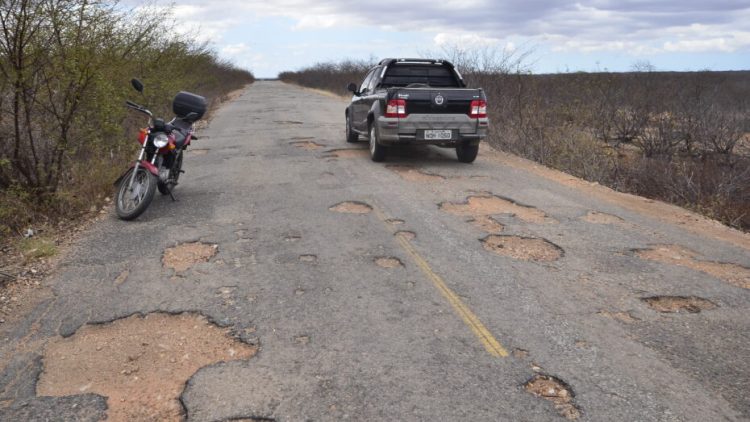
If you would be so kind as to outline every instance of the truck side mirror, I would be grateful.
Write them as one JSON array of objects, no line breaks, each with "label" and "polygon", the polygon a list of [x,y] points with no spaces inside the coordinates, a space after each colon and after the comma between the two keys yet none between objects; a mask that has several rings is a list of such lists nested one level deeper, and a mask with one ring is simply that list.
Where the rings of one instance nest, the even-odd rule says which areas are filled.
[{"label": "truck side mirror", "polygon": [[356,95],[357,93],[358,95],[358,88],[356,84],[352,82],[353,83],[349,83],[347,87],[347,90],[350,91]]}]

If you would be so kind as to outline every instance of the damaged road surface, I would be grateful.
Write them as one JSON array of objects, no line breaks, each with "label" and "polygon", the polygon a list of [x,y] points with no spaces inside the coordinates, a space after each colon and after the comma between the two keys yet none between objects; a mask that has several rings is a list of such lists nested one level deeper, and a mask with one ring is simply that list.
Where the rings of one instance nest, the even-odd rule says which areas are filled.
[{"label": "damaged road surface", "polygon": [[189,159],[188,181],[175,191],[177,202],[159,197],[137,222],[122,222],[113,215],[99,222],[65,255],[61,267],[43,283],[40,301],[19,308],[29,311],[0,325],[0,421],[50,420],[111,421],[352,420],[441,420],[740,421],[750,416],[750,237],[692,215],[685,225],[685,210],[607,190],[483,147],[475,164],[457,164],[452,151],[431,147],[393,148],[385,164],[370,162],[366,141],[350,144],[343,138],[345,101],[278,82],[259,80],[217,114]]}]

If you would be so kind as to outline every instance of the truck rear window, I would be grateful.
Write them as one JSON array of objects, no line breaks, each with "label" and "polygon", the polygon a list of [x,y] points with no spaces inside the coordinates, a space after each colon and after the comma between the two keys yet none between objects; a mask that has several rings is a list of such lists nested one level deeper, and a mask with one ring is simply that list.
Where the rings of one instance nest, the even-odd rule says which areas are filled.
[{"label": "truck rear window", "polygon": [[389,67],[380,85],[384,87],[404,87],[408,85],[416,83],[421,84],[426,84],[432,87],[460,87],[458,82],[452,71],[448,68],[442,65],[429,65],[397,64]]}]

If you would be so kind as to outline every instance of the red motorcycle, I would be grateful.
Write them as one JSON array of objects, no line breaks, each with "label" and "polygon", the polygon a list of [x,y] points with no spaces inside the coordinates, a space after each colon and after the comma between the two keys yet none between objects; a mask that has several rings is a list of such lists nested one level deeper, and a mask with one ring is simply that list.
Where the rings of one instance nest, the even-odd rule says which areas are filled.
[{"label": "red motorcycle", "polygon": [[[207,107],[205,97],[183,91],[177,94],[173,101],[173,112],[177,116],[167,123],[162,118],[154,118],[152,112],[143,106],[126,100],[127,107],[149,116],[149,126],[141,130],[137,141],[142,145],[138,158],[132,166],[114,183],[119,188],[116,196],[115,206],[118,217],[124,220],[133,220],[142,214],[149,206],[157,189],[163,195],[169,195],[174,200],[173,190],[178,183],[179,175],[183,173],[182,166],[184,152],[193,140],[199,139],[194,135],[194,123],[203,117]],[[130,82],[138,92],[143,93],[144,86],[137,78]]]}]

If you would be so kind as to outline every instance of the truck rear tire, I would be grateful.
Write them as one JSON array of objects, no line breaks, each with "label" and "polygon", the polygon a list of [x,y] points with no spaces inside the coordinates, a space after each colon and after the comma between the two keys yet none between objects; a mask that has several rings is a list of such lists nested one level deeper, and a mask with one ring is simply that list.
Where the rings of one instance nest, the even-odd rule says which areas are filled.
[{"label": "truck rear tire", "polygon": [[477,143],[476,145],[464,144],[456,147],[456,152],[458,160],[463,163],[470,163],[474,162],[478,154],[479,145]]},{"label": "truck rear tire", "polygon": [[349,143],[354,143],[358,141],[359,139],[359,135],[358,133],[353,131],[350,116],[347,112],[346,117],[346,141]]},{"label": "truck rear tire", "polygon": [[375,124],[371,124],[369,134],[370,153],[372,161],[376,162],[380,162],[384,161],[386,154],[386,147],[380,144],[378,140],[378,133],[377,128]]}]

